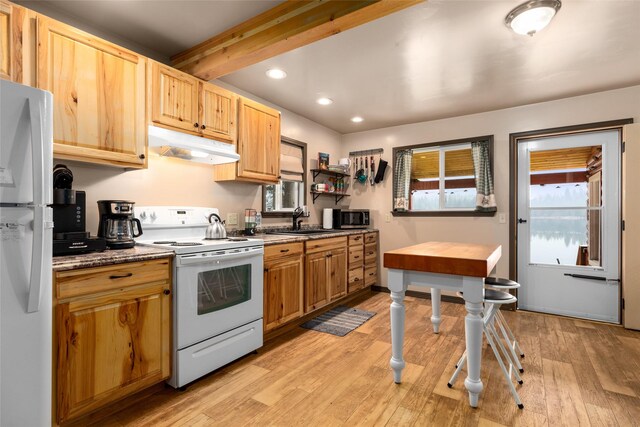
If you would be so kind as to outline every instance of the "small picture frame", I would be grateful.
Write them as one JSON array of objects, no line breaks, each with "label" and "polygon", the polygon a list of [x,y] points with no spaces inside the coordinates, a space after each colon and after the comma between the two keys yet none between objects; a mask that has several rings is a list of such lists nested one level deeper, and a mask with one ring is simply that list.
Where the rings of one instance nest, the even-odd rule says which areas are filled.
[{"label": "small picture frame", "polygon": [[329,154],[327,153],[323,153],[319,152],[318,155],[318,168],[323,170],[327,170],[329,165]]}]

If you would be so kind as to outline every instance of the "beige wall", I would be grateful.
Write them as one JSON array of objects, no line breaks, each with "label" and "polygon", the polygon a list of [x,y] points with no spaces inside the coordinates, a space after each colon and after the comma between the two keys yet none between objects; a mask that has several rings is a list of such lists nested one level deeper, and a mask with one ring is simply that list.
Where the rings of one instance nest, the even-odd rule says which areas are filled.
[{"label": "beige wall", "polygon": [[[380,252],[427,241],[452,241],[502,244],[503,255],[497,267],[498,276],[508,276],[508,262],[509,244],[508,240],[509,164],[509,133],[627,118],[633,118],[635,122],[640,120],[640,86],[484,113],[343,135],[343,155],[353,150],[382,147],[385,151],[383,157],[391,163],[392,147],[494,134],[495,164],[494,177],[498,211],[507,215],[507,224],[499,224],[497,215],[491,218],[478,218],[392,217],[390,224],[385,222],[385,215],[392,210],[392,172],[388,172],[382,185],[371,187],[352,186],[351,208],[367,208],[371,210],[373,226],[380,229]],[[381,275],[382,284],[386,285],[388,276],[383,268]]]},{"label": "beige wall", "polygon": [[[208,206],[219,208],[224,220],[228,213],[235,212],[239,214],[239,228],[243,227],[242,219],[245,208],[253,208],[260,211],[262,207],[262,187],[256,184],[240,183],[217,183],[213,181],[212,166],[177,159],[161,157],[150,149],[147,169],[125,171],[121,169],[84,164],[75,162],[55,161],[69,166],[74,174],[74,189],[87,191],[87,230],[93,234],[97,233],[98,215],[96,201],[102,199],[122,199],[134,201],[138,205],[163,205]],[[295,114],[274,106],[282,112],[282,135],[308,143],[309,163],[315,159],[318,151],[324,151],[336,156],[340,150],[341,134]],[[321,222],[321,208],[331,206],[329,199],[317,200],[315,205],[308,201],[312,216],[304,222],[317,224]],[[265,224],[291,223],[288,219],[266,219]]]}]

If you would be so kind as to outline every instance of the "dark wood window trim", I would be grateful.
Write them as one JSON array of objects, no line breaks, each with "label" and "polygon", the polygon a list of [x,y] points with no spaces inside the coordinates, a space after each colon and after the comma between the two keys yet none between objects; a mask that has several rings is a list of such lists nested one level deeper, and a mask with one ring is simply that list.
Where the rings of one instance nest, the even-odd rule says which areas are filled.
[{"label": "dark wood window trim", "polygon": [[[462,144],[488,140],[489,144],[491,171],[494,172],[494,135],[486,135],[476,137],[466,138],[444,141],[418,144],[398,147],[394,147],[392,151],[392,161],[395,165],[395,160],[398,150],[416,149],[432,147],[438,147]],[[395,217],[491,217],[495,216],[496,212],[489,212],[470,210],[458,210],[452,209],[450,210],[426,211],[414,211],[398,212],[392,209],[391,214]],[[393,205],[393,190],[394,184],[392,188],[392,207]],[[395,184],[395,173],[393,173],[393,181]],[[494,176],[494,186],[496,185]]]},{"label": "dark wood window trim", "polygon": [[[307,143],[290,138],[285,136],[281,136],[281,142],[297,146],[302,148],[303,154],[303,204],[307,204],[307,176],[308,172],[307,165]],[[266,210],[264,192],[264,186],[262,186],[262,214],[261,212],[263,218],[274,218],[291,217],[293,213],[282,211],[273,211],[267,212]]]},{"label": "dark wood window trim", "polygon": [[509,134],[509,219],[509,278],[512,280],[517,280],[517,217],[518,213],[517,204],[517,191],[518,187],[517,174],[517,151],[518,143],[537,138],[597,131],[599,130],[620,129],[625,125],[634,123],[633,118],[599,122],[568,126],[513,133]]}]

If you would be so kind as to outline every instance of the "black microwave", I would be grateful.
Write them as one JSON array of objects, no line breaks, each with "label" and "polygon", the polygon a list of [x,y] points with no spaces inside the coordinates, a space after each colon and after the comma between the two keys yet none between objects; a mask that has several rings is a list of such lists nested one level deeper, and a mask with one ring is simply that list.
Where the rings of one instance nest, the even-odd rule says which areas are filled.
[{"label": "black microwave", "polygon": [[364,229],[370,227],[370,214],[369,210],[353,210],[333,209],[333,229]]}]

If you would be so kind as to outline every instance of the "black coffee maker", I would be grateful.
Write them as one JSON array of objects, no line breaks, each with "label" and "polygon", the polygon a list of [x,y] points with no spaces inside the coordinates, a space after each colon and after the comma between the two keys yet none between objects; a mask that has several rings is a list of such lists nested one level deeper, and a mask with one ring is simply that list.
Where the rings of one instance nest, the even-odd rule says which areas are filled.
[{"label": "black coffee maker", "polygon": [[73,174],[65,165],[59,164],[53,168],[53,202],[52,206],[54,226],[53,233],[53,256],[78,254],[97,251],[103,251],[107,247],[104,239],[93,237],[86,230],[86,195],[84,191],[72,190]]},{"label": "black coffee maker", "polygon": [[111,249],[123,249],[135,247],[134,239],[143,234],[141,224],[138,219],[133,217],[133,208],[134,202],[121,200],[101,200],[97,202],[100,216],[98,236],[105,238],[107,246]]}]

